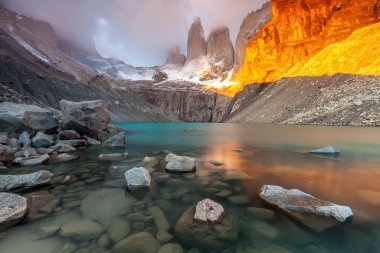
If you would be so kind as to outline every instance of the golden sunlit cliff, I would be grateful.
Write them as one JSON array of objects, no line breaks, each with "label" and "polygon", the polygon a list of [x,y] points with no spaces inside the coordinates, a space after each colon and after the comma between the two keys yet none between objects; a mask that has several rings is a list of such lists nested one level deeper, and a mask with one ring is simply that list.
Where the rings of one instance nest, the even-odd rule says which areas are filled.
[{"label": "golden sunlit cliff", "polygon": [[378,43],[380,30],[378,25],[380,14],[380,0],[365,0],[361,1],[353,0],[272,0],[272,6],[273,18],[271,22],[264,26],[259,33],[247,46],[245,61],[241,69],[236,69],[231,81],[241,84],[234,87],[226,87],[233,93],[240,90],[242,85],[254,83],[273,82],[285,77],[301,76],[305,75],[317,76],[326,74],[331,75],[339,73],[368,75],[379,74],[379,65],[380,51],[375,47]]}]

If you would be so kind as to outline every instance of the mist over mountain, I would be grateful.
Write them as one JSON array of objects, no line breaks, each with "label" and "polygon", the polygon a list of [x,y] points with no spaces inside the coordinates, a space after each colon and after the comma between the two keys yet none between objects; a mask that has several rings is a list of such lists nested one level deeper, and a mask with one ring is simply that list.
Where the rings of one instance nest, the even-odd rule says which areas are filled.
[{"label": "mist over mountain", "polygon": [[213,29],[223,26],[229,26],[231,33],[231,40],[235,41],[243,17],[253,10],[259,9],[266,0],[240,0],[236,1],[222,0],[115,0],[111,2],[104,0],[68,0],[64,1],[56,0],[0,0],[6,7],[20,14],[47,21],[52,24],[58,35],[83,47],[93,44],[93,39],[97,49],[104,57],[114,57],[136,66],[147,66],[160,65],[164,63],[167,52],[175,46],[179,46],[181,52],[186,52],[187,32],[195,17],[200,16],[205,29],[206,37]]}]

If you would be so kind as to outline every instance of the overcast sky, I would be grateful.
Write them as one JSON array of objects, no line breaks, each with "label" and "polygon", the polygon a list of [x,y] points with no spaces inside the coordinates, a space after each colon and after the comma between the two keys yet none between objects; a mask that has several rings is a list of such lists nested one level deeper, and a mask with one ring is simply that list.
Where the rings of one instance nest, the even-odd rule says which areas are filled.
[{"label": "overcast sky", "polygon": [[163,64],[168,50],[178,44],[182,52],[186,52],[187,33],[190,26],[195,17],[200,16],[207,36],[211,29],[226,25],[231,29],[231,38],[234,44],[242,21],[248,13],[261,7],[266,0],[0,0],[9,8],[21,14],[50,22],[60,36],[85,46],[90,44],[93,39],[97,49],[104,57],[112,57],[124,60],[127,63],[137,66],[150,66]]}]

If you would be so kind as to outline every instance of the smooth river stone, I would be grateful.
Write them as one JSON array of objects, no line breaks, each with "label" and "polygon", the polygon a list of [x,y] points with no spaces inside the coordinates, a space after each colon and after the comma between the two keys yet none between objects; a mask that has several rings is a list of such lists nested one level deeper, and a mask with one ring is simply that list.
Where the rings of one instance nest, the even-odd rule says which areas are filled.
[{"label": "smooth river stone", "polygon": [[113,248],[112,252],[115,253],[157,253],[161,247],[160,243],[150,234],[146,232],[142,232],[133,235],[117,243]]},{"label": "smooth river stone", "polygon": [[94,220],[99,222],[104,225],[109,225],[113,219],[125,214],[128,213],[131,207],[137,200],[133,196],[126,194],[124,189],[112,188],[114,189],[103,189],[93,192],[89,193],[87,197],[81,202],[81,210],[83,214],[86,218]]},{"label": "smooth river stone", "polygon": [[123,220],[119,219],[114,219],[116,220],[113,220],[108,230],[108,238],[115,243],[116,243],[123,239],[127,237],[127,236],[130,232],[130,225],[128,221]]},{"label": "smooth river stone", "polygon": [[101,235],[104,230],[102,226],[99,224],[90,220],[77,220],[79,221],[74,221],[65,225],[61,228],[60,234],[64,237],[69,237],[78,240],[90,240],[96,238],[97,238]]},{"label": "smooth river stone", "polygon": [[200,223],[215,223],[219,221],[223,215],[224,213],[224,209],[221,205],[216,202],[209,199],[206,199],[199,202],[198,203],[195,208],[194,220]]},{"label": "smooth river stone", "polygon": [[148,210],[150,214],[153,218],[156,226],[158,230],[168,230],[170,227],[170,225],[165,216],[163,212],[158,206],[156,206],[148,208]]},{"label": "smooth river stone", "polygon": [[163,245],[158,252],[159,253],[183,253],[183,248],[177,243],[169,243],[164,245]]}]

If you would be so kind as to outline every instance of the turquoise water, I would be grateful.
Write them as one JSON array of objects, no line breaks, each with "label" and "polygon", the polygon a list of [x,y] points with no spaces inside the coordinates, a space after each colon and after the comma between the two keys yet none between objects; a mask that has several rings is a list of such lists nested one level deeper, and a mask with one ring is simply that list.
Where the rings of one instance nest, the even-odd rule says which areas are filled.
[{"label": "turquoise water", "polygon": [[[222,124],[117,124],[127,131],[127,148],[91,147],[75,152],[80,158],[72,162],[25,168],[11,169],[14,174],[31,172],[43,169],[51,170],[56,176],[52,185],[20,193],[42,196],[46,199],[38,203],[30,217],[26,222],[6,231],[0,235],[0,252],[14,253],[29,252],[84,252],[112,252],[115,242],[108,239],[113,221],[125,221],[129,223],[129,231],[124,237],[145,231],[156,237],[158,231],[155,222],[150,218],[149,207],[156,206],[161,209],[170,225],[168,231],[173,237],[170,242],[179,243],[185,252],[197,247],[201,253],[212,252],[249,253],[258,252],[380,252],[380,128],[356,128]],[[320,233],[313,231],[294,221],[283,213],[268,206],[258,198],[257,193],[263,184],[274,184],[289,188],[296,188],[328,201],[351,207],[355,216],[351,223],[341,225]],[[197,242],[185,243],[175,237],[174,228],[177,221],[186,209],[205,197],[219,202],[237,220],[239,227],[239,238],[222,250],[213,251],[199,248]],[[149,193],[139,200],[125,191],[124,171],[142,165],[142,159],[146,156],[155,156],[161,161],[167,151],[194,157],[198,160],[196,174],[172,175],[165,182],[159,178],[166,172],[159,166],[152,170],[153,186]],[[103,227],[101,234],[89,239],[62,235],[59,231],[47,237],[41,238],[41,228],[48,226],[62,227],[69,223],[91,219]],[[308,151],[325,145],[339,145],[343,153],[336,157],[311,156]],[[100,153],[129,152],[129,157],[123,161],[100,162],[97,158]],[[62,178],[68,175],[75,176],[75,180],[69,184],[62,184]],[[53,198],[60,202],[47,212],[44,207],[48,206]],[[95,201],[89,201],[94,194],[101,197]],[[211,161],[221,162],[223,166],[214,166]],[[237,195],[242,202],[233,201]],[[149,218],[139,220],[135,216]],[[116,165],[118,169],[109,169]]]}]

